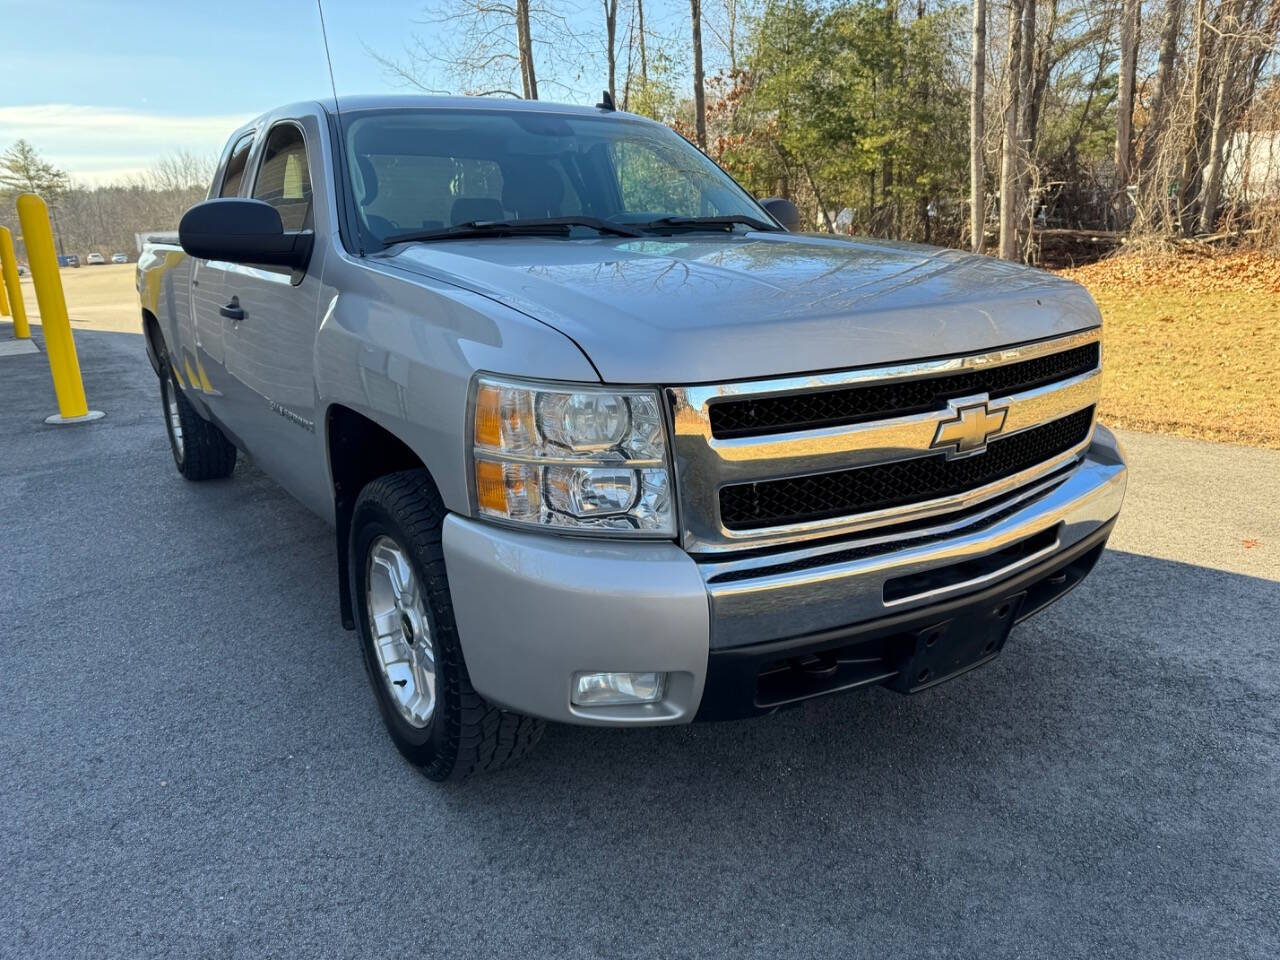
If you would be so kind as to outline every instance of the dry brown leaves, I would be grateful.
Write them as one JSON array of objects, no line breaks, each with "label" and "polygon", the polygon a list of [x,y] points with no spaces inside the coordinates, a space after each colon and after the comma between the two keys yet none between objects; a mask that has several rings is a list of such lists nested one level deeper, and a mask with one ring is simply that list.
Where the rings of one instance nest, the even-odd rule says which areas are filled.
[{"label": "dry brown leaves", "polygon": [[1059,272],[1093,289],[1110,288],[1184,290],[1194,292],[1280,293],[1280,255],[1256,252],[1214,255],[1172,254],[1140,255],[1120,255],[1089,265]]},{"label": "dry brown leaves", "polygon": [[1233,254],[1216,257],[1129,254],[1061,273],[1089,287],[1104,316],[1105,368],[1100,416],[1106,422],[1131,428],[1222,441],[1280,448],[1280,257],[1257,254]]}]

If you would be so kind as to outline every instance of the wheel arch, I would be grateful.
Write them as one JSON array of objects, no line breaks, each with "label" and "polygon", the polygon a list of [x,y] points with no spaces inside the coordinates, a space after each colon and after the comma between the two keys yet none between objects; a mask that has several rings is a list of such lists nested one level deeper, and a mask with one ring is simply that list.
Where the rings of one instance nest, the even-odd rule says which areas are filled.
[{"label": "wheel arch", "polygon": [[158,318],[148,309],[142,308],[142,325],[144,336],[147,356],[150,363],[158,377],[161,373],[161,358],[167,355],[167,350],[165,346]]},{"label": "wheel arch", "polygon": [[423,469],[434,488],[435,482],[427,465],[402,439],[379,423],[349,407],[335,403],[327,408],[324,421],[326,449],[333,497],[338,566],[340,610],[343,627],[355,629],[353,607],[348,580],[348,551],[351,519],[356,500],[364,486],[379,477],[402,470]]}]

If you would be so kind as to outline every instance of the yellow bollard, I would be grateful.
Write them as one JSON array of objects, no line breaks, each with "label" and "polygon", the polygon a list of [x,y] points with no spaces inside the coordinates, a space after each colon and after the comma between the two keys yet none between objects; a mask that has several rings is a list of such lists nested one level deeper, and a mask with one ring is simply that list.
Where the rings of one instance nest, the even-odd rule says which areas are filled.
[{"label": "yellow bollard", "polygon": [[4,281],[3,280],[3,255],[2,244],[0,244],[0,316],[10,316],[10,310]]},{"label": "yellow bollard", "polygon": [[43,332],[60,413],[46,418],[45,423],[71,423],[100,419],[103,413],[88,410],[62,286],[47,205],[38,195],[27,193],[17,198],[17,208],[40,313]]},{"label": "yellow bollard", "polygon": [[30,333],[17,268],[16,256],[11,234],[8,228],[0,226],[0,274],[3,280],[2,286],[9,293],[4,313],[12,315],[14,327],[14,337],[20,339],[29,339]]}]

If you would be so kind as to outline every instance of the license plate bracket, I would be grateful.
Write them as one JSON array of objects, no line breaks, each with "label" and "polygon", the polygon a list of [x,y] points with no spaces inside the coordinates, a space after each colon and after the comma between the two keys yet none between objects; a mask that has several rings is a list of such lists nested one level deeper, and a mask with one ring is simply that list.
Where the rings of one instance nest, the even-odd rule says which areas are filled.
[{"label": "license plate bracket", "polygon": [[887,685],[902,693],[916,693],[950,680],[995,658],[1001,651],[1017,618],[1019,610],[1026,595],[1024,591],[1003,597],[987,605],[966,611],[948,620],[938,622],[909,636],[906,654],[899,672]]}]

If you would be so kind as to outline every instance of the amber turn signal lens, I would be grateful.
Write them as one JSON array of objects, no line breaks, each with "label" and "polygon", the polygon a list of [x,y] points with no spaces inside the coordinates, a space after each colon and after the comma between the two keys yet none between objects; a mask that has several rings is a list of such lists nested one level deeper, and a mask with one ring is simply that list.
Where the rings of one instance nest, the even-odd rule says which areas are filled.
[{"label": "amber turn signal lens", "polygon": [[[502,444],[501,391],[497,386],[484,384],[477,390],[475,414],[475,440],[478,445],[493,448],[500,448]],[[497,464],[489,464],[496,468]],[[499,480],[501,474],[499,469]]]},{"label": "amber turn signal lens", "polygon": [[477,502],[481,509],[500,515],[507,515],[506,487],[503,464],[491,461],[477,460],[475,466]]}]

